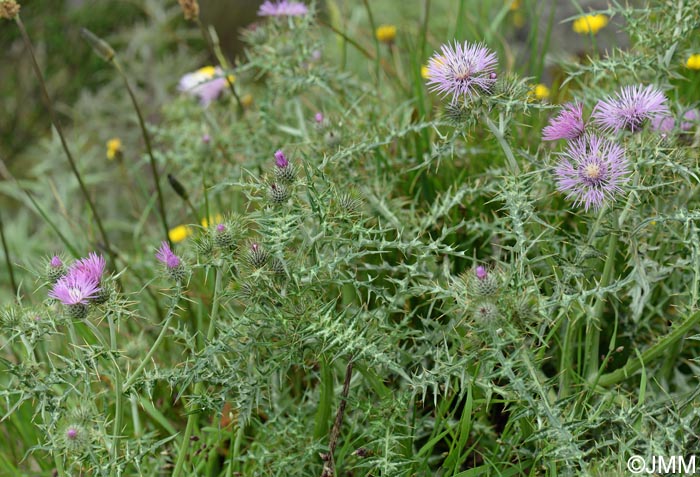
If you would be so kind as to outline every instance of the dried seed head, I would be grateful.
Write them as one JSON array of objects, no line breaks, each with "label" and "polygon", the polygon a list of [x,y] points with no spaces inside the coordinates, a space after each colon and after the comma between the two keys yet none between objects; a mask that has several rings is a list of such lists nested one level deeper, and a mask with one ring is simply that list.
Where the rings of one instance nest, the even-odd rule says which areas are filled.
[{"label": "dried seed head", "polygon": [[12,20],[19,14],[20,9],[20,5],[14,0],[3,0],[5,1],[0,0],[0,17],[5,19]]},{"label": "dried seed head", "polygon": [[199,6],[197,0],[178,0],[183,13],[186,20],[196,20],[199,16]]}]

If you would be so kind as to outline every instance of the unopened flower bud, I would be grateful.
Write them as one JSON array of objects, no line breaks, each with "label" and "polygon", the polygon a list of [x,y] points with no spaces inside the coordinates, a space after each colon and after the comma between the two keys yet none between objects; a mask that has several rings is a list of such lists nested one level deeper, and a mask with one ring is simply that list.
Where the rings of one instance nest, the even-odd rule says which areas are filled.
[{"label": "unopened flower bud", "polygon": [[81,35],[88,43],[97,54],[105,61],[109,62],[113,59],[115,55],[115,51],[113,49],[108,43],[97,36],[89,30],[85,28],[81,28]]},{"label": "unopened flower bud", "polygon": [[185,188],[173,175],[169,173],[167,177],[169,183],[173,189],[183,200],[188,201],[188,194]]}]

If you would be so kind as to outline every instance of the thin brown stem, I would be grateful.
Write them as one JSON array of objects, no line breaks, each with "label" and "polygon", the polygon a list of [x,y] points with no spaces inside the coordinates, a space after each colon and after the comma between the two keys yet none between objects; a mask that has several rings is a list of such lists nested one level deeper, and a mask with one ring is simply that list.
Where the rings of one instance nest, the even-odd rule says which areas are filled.
[{"label": "thin brown stem", "polygon": [[331,477],[335,476],[335,471],[334,452],[337,445],[340,434],[340,429],[342,424],[347,403],[347,399],[349,391],[353,368],[353,359],[350,358],[346,368],[345,377],[339,405],[336,415],[333,427],[330,434],[329,443],[329,452],[322,456],[325,462],[321,477]]},{"label": "thin brown stem", "polygon": [[17,283],[15,279],[14,271],[7,244],[4,232],[4,224],[2,219],[2,215],[0,213],[0,238],[5,256],[6,262],[7,267],[12,288],[13,288],[13,294],[18,293],[18,288]]},{"label": "thin brown stem", "polygon": [[80,189],[86,201],[93,216],[106,250],[107,250],[112,265],[114,268],[116,255],[111,245],[102,223],[96,207],[90,196],[79,172],[75,161],[69,148],[60,122],[53,107],[52,101],[49,95],[44,78],[36,58],[32,44],[24,25],[18,15],[15,20],[30,56],[35,74],[38,79],[43,99],[49,113],[50,119],[58,134],[65,153],[72,171],[78,181]]}]

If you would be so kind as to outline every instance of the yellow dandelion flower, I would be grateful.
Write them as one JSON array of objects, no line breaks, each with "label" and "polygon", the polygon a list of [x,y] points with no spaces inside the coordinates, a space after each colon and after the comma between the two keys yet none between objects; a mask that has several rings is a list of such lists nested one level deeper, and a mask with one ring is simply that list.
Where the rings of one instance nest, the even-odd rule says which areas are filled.
[{"label": "yellow dandelion flower", "polygon": [[397,31],[397,27],[393,25],[380,25],[376,30],[375,35],[377,39],[381,42],[387,43],[391,43],[395,39]]},{"label": "yellow dandelion flower", "polygon": [[597,14],[593,15],[586,15],[576,19],[573,23],[573,31],[580,34],[596,34],[608,24],[609,20],[607,16],[602,14]]},{"label": "yellow dandelion flower", "polygon": [[686,63],[686,67],[690,69],[696,70],[700,70],[700,54],[693,54],[687,59]]},{"label": "yellow dandelion flower", "polygon": [[122,141],[118,138],[113,138],[108,140],[106,144],[107,151],[106,153],[108,160],[113,160],[121,154],[122,150]]},{"label": "yellow dandelion flower", "polygon": [[426,65],[422,65],[421,68],[420,72],[421,76],[423,79],[427,79],[428,77],[428,68]]},{"label": "yellow dandelion flower", "polygon": [[541,100],[546,99],[550,96],[550,88],[543,84],[538,84],[533,87],[531,94],[535,96],[536,98]]},{"label": "yellow dandelion flower", "polygon": [[172,243],[177,243],[181,242],[191,235],[192,231],[187,225],[180,225],[173,228],[169,230],[169,237]]}]

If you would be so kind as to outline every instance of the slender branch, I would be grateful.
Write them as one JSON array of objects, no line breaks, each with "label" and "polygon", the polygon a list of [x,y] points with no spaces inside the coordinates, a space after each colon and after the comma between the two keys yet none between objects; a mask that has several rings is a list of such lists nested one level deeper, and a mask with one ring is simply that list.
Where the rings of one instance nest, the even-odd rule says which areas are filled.
[{"label": "slender branch", "polygon": [[331,477],[335,476],[335,470],[334,453],[338,440],[346,406],[349,391],[353,368],[353,359],[351,356],[346,368],[345,377],[339,405],[329,440],[329,452],[321,456],[325,462],[321,477]]},{"label": "slender branch", "polygon": [[150,160],[150,166],[157,193],[158,205],[161,221],[166,241],[172,246],[169,236],[169,227],[167,222],[164,199],[160,184],[160,177],[157,169],[156,162],[153,152],[149,133],[148,133],[142,113],[128,79],[117,58],[113,57],[111,61],[123,80],[125,86],[127,90],[134,108],[137,114],[142,134]]},{"label": "slender branch", "polygon": [[77,179],[81,191],[91,211],[96,224],[105,247],[109,255],[112,266],[114,267],[116,255],[110,243],[95,205],[90,196],[79,172],[76,164],[68,146],[61,124],[55,112],[40,68],[36,58],[32,44],[23,23],[18,15],[15,20],[30,56],[35,74],[39,82],[43,100],[48,111],[51,121],[59,136],[63,148],[73,173]]},{"label": "slender branch", "polygon": [[0,214],[0,238],[5,256],[8,271],[12,288],[13,288],[13,294],[17,294],[19,290],[15,278],[14,271],[5,236],[4,231],[4,224],[2,218],[2,214]]},{"label": "slender branch", "polygon": [[116,398],[115,407],[115,414],[113,426],[112,446],[110,454],[110,476],[116,475],[118,466],[117,463],[119,455],[119,450],[121,429],[123,413],[123,394],[121,370],[120,371],[118,361],[114,356],[117,352],[117,332],[112,314],[108,312],[107,317],[109,326],[110,342],[110,350],[112,354],[112,359],[114,367],[115,389]]}]

